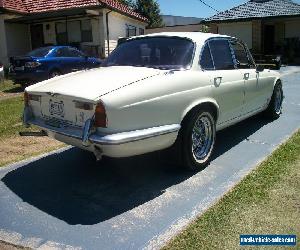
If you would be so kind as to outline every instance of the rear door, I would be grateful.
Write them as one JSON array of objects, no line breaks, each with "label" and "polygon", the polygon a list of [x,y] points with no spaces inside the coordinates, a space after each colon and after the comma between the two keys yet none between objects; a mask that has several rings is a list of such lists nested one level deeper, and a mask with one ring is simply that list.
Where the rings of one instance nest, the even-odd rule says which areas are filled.
[{"label": "rear door", "polygon": [[70,56],[69,49],[68,47],[62,47],[58,49],[57,49],[55,57],[60,69],[64,74],[67,73],[69,73],[78,70],[78,66],[76,62],[74,62],[74,59]]},{"label": "rear door", "polygon": [[253,59],[250,53],[245,45],[240,41],[235,40],[231,40],[231,45],[233,49],[235,56],[236,63],[238,68],[241,72],[244,78],[245,84],[245,97],[243,111],[244,116],[249,113],[254,112],[259,110],[266,105],[269,96],[265,94],[270,92],[266,79],[264,76],[264,72],[257,72],[255,64]]},{"label": "rear door", "polygon": [[256,71],[255,65],[252,59],[248,57],[246,46],[241,42],[234,39],[230,41],[230,43],[234,52],[237,67],[243,76],[245,84],[245,94],[244,92],[245,97],[244,101],[243,114],[246,114],[250,112],[254,111],[258,109],[260,105],[260,101],[258,97],[259,95],[258,91],[259,89],[259,75]]},{"label": "rear door", "polygon": [[72,59],[73,68],[75,71],[78,70],[82,70],[86,68],[88,68],[88,62],[84,54],[82,53],[78,50],[74,48],[69,48],[69,55]]},{"label": "rear door", "polygon": [[[242,114],[242,108],[244,100],[244,81],[242,73],[237,69],[235,67],[231,49],[229,45],[229,41],[226,39],[217,38],[219,39],[212,39],[206,44],[202,53],[202,58],[205,52],[211,55],[213,66],[213,70],[209,70],[208,72],[210,76],[213,87],[213,95],[219,106],[220,112],[219,120],[219,124],[225,123],[238,117]],[[201,64],[203,64],[203,60],[201,59]],[[202,69],[204,65],[201,65]]]}]

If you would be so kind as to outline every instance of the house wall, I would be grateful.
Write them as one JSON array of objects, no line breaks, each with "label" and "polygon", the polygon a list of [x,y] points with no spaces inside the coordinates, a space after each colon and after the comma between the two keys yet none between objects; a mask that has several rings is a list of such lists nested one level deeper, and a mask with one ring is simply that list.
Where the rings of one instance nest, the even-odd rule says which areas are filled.
[{"label": "house wall", "polygon": [[[147,24],[131,18],[120,14],[115,12],[111,12],[108,17],[109,29],[109,52],[113,51],[117,45],[117,43],[118,39],[122,37],[126,37],[126,29],[127,25],[135,26],[137,29],[137,35],[139,35],[139,28],[141,28],[145,30],[145,28]],[[107,39],[105,39],[105,54],[107,57],[108,53],[108,46]],[[107,20],[104,20],[104,26]],[[105,33],[105,37],[107,38],[106,34],[106,30]],[[104,19],[105,19],[105,15],[104,13]]]},{"label": "house wall", "polygon": [[7,56],[9,57],[14,56],[23,55],[30,51],[31,49],[30,35],[29,26],[26,24],[22,24],[6,23],[5,26],[7,45]]},{"label": "house wall", "polygon": [[253,34],[252,41],[252,50],[256,53],[261,53],[262,49],[262,24],[261,20],[254,20],[252,23],[252,36]]},{"label": "house wall", "polygon": [[164,27],[160,28],[146,29],[146,34],[150,34],[164,32],[200,32],[203,26],[203,25],[198,24],[196,25],[184,25],[174,26]]},{"label": "house wall", "polygon": [[5,26],[4,19],[3,19],[0,17],[0,49],[0,62],[1,62],[7,66],[8,66],[7,48],[6,37]]},{"label": "house wall", "polygon": [[285,38],[292,38],[296,37],[300,38],[300,20],[292,20],[294,21],[289,21],[285,22]]},{"label": "house wall", "polygon": [[248,45],[249,49],[252,49],[252,22],[238,22],[236,23],[218,24],[218,33],[221,34],[232,36],[240,39],[246,43]]}]

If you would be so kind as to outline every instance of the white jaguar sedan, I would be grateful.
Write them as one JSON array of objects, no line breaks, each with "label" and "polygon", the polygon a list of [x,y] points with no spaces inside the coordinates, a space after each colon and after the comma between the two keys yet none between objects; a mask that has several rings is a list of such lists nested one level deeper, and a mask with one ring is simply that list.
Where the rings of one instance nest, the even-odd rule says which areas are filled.
[{"label": "white jaguar sedan", "polygon": [[24,124],[41,127],[45,134],[65,143],[93,152],[99,160],[102,156],[115,157],[125,157],[142,154],[171,147],[178,149],[176,156],[180,156],[182,165],[192,170],[202,169],[208,164],[215,144],[216,132],[265,110],[265,115],[276,118],[281,115],[283,97],[282,84],[278,73],[256,65],[246,45],[236,38],[198,32],[200,33],[161,33],[131,38],[119,45],[100,68],[73,73],[42,82],[26,88],[25,97]]}]

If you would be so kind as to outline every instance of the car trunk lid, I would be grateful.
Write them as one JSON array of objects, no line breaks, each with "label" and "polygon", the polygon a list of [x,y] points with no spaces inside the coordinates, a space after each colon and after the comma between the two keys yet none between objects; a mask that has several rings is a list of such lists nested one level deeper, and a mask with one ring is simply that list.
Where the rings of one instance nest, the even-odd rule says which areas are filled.
[{"label": "car trunk lid", "polygon": [[147,78],[152,77],[161,73],[161,70],[149,68],[127,67],[109,67],[107,68],[101,68],[72,73],[51,79],[34,85],[27,88],[25,91],[43,94],[67,96],[85,100],[92,100],[94,101],[106,94],[126,86],[140,81]]},{"label": "car trunk lid", "polygon": [[[160,70],[144,68],[124,67],[115,67],[111,68],[104,68],[91,70],[84,72],[77,72],[62,76],[27,87],[25,92],[38,97],[36,102],[34,99],[29,102],[35,116],[44,120],[49,125],[54,126],[73,126],[82,127],[87,119],[93,117],[96,104],[100,97],[106,94],[146,78],[148,78],[161,73]],[[91,105],[91,108],[87,110],[76,107],[76,103],[86,103]]]}]

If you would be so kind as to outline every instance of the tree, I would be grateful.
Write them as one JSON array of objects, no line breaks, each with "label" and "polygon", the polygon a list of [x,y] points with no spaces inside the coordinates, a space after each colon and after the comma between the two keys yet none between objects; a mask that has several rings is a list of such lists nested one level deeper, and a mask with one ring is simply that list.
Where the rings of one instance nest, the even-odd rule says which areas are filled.
[{"label": "tree", "polygon": [[160,14],[160,7],[156,0],[136,0],[135,7],[135,11],[140,14],[147,18],[149,20],[149,24],[148,26],[149,28],[153,28],[162,27],[163,25],[163,21]]},{"label": "tree", "polygon": [[132,0],[118,0],[118,2],[119,2],[130,7],[134,9],[135,7],[135,2]]}]

